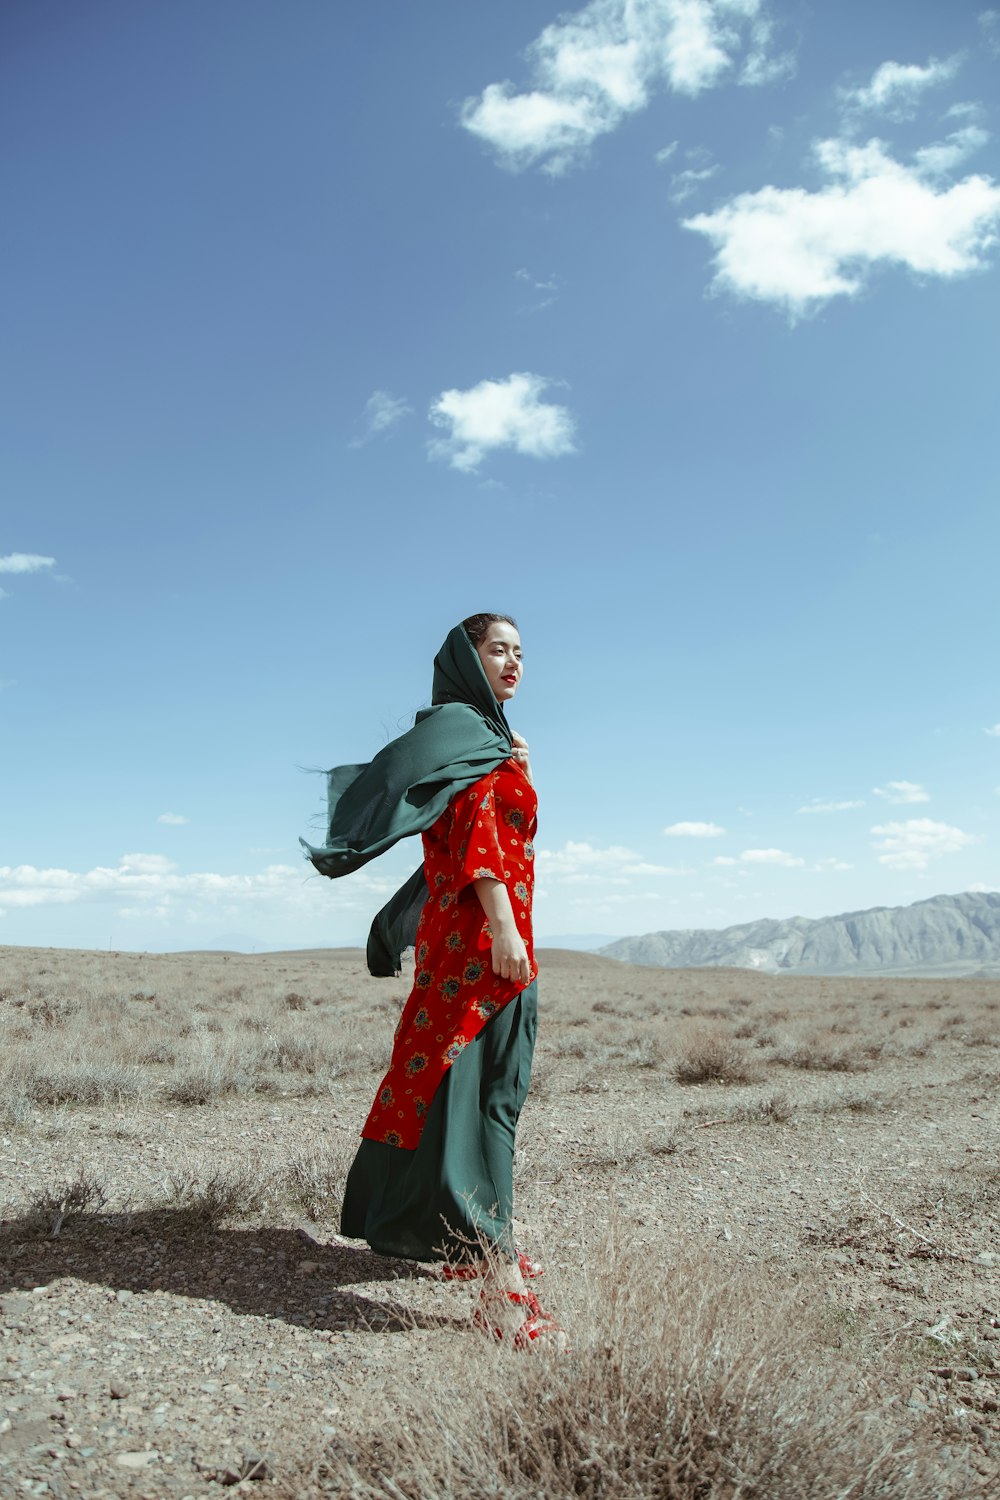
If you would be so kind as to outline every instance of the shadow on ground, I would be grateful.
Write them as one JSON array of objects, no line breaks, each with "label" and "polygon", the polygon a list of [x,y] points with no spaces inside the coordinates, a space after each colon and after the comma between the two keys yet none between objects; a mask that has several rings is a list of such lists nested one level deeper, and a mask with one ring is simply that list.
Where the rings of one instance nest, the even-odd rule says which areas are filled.
[{"label": "shadow on ground", "polygon": [[432,1279],[434,1273],[418,1263],[383,1257],[366,1248],[335,1242],[327,1244],[293,1228],[193,1228],[185,1211],[165,1209],[125,1214],[84,1216],[65,1225],[58,1239],[45,1234],[34,1219],[9,1220],[0,1225],[0,1295],[25,1291],[65,1276],[106,1288],[108,1294],[157,1292],[222,1304],[237,1314],[276,1319],[314,1329],[347,1329],[375,1334],[401,1332],[416,1328],[464,1328],[465,1320],[421,1313],[389,1297],[379,1299],[351,1289],[361,1284]]}]

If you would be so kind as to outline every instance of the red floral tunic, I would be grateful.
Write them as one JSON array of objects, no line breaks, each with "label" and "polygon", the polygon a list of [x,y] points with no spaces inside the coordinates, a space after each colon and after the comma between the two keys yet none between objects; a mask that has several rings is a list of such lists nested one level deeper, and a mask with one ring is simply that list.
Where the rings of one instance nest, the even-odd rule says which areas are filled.
[{"label": "red floral tunic", "polygon": [[416,939],[415,983],[396,1028],[392,1058],[361,1135],[410,1150],[417,1147],[429,1105],[445,1072],[489,1020],[524,988],[521,983],[493,975],[491,964],[492,932],[471,882],[486,876],[504,881],[510,896],[515,922],[527,949],[533,980],[537,973],[533,952],[531,914],[537,799],[530,781],[515,761],[509,760],[470,787],[457,794],[431,828],[423,833],[424,869],[430,895],[421,913]]}]

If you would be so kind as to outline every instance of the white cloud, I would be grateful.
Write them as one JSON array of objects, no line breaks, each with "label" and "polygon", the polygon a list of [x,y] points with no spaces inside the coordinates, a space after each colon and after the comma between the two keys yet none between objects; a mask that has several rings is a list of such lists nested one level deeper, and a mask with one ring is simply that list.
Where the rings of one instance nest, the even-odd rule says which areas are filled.
[{"label": "white cloud", "polygon": [[428,444],[431,457],[445,459],[452,467],[467,472],[474,471],[490,451],[506,448],[539,459],[557,457],[574,452],[574,420],[568,408],[540,399],[552,382],[536,373],[515,373],[503,380],[484,380],[468,390],[445,390],[431,406],[429,416],[434,425],[447,430],[447,435]]},{"label": "white cloud", "polygon": [[158,816],[156,821],[161,824],[177,826],[188,824],[189,820],[186,816],[170,812],[164,812]]},{"label": "white cloud", "polygon": [[351,442],[352,448],[361,446],[372,438],[390,429],[412,410],[405,398],[395,397],[389,391],[375,390],[367,400],[362,416],[364,427],[362,434]]},{"label": "white cloud", "polygon": [[805,867],[805,859],[778,849],[769,848],[765,849],[746,849],[736,858],[728,856],[717,856],[712,863],[718,866],[733,866],[738,864],[759,865],[772,865],[793,868]]},{"label": "white cloud", "polygon": [[800,867],[805,864],[805,860],[778,849],[770,848],[766,849],[754,849],[743,851],[740,856],[741,862],[753,864],[767,864],[788,867]]},{"label": "white cloud", "polygon": [[775,27],[765,16],[759,16],[750,27],[750,49],[740,75],[740,83],[747,86],[758,87],[793,75],[796,69],[796,62],[793,52],[777,53],[771,50]]},{"label": "white cloud", "polygon": [[817,813],[825,814],[860,808],[866,804],[862,800],[825,801],[816,799],[800,807],[796,810],[798,814]]},{"label": "white cloud", "polygon": [[970,124],[951,133],[944,140],[919,149],[914,154],[914,160],[919,171],[928,177],[943,176],[953,171],[970,156],[987,144],[990,138],[989,133],[978,125]]},{"label": "white cloud", "polygon": [[954,78],[960,64],[960,58],[955,56],[944,60],[930,59],[926,66],[888,61],[878,66],[867,86],[840,90],[841,99],[848,108],[861,111],[882,113],[894,121],[912,118],[924,93],[929,89],[940,86]]},{"label": "white cloud", "polygon": [[931,860],[955,852],[977,841],[976,837],[955,827],[926,818],[873,826],[871,832],[879,837],[879,842],[873,842],[880,863],[896,869],[924,870]]},{"label": "white cloud", "polygon": [[632,877],[658,875],[672,876],[687,873],[683,868],[659,865],[644,861],[641,855],[624,846],[597,847],[585,841],[567,841],[560,850],[540,849],[538,855],[539,878],[552,879],[571,884],[626,884]]},{"label": "white cloud", "polygon": [[817,861],[816,869],[821,872],[829,871],[838,872],[850,871],[854,868],[852,864],[841,860],[835,857],[826,857]]},{"label": "white cloud", "polygon": [[0,557],[0,573],[11,574],[18,574],[31,573],[55,566],[56,559],[50,557],[33,554],[15,552]]},{"label": "white cloud", "polygon": [[664,164],[673,157],[678,148],[679,142],[675,140],[659,150],[655,154],[655,159],[658,164]]},{"label": "white cloud", "polygon": [[982,882],[976,882],[964,888],[971,893],[1000,893],[1000,887]]},{"label": "white cloud", "polygon": [[295,917],[313,909],[323,917],[332,909],[368,911],[374,898],[380,903],[398,887],[400,875],[377,877],[363,870],[335,883],[311,878],[307,866],[276,864],[251,874],[184,873],[165,855],[144,853],[124,854],[116,867],[98,867],[85,871],[27,866],[0,866],[0,910],[87,903],[127,903],[127,911],[149,915],[169,913],[185,920],[201,914],[238,916],[241,910],[273,911],[279,906]]},{"label": "white cloud", "polygon": [[671,179],[671,201],[676,204],[680,204],[690,198],[696,192],[699,185],[715,176],[719,170],[719,166],[715,164],[701,169],[689,168],[673,175]]},{"label": "white cloud", "polygon": [[461,114],[462,126],[494,148],[504,164],[517,170],[546,158],[545,171],[558,174],[585,152],[596,138],[614,129],[629,115],[647,106],[652,90],[662,85],[692,97],[737,75],[739,54],[749,52],[739,81],[755,85],[775,76],[774,65],[787,70],[787,60],[770,57],[771,30],[760,0],[593,0],[587,5],[547,26],[527,50],[538,87],[519,93],[510,81],[489,84],[478,98],[466,99]]},{"label": "white cloud", "polygon": [[1000,56],[1000,11],[993,9],[987,9],[980,13],[977,18],[985,41],[988,48],[994,55]]},{"label": "white cloud", "polygon": [[664,835],[671,836],[702,837],[717,837],[724,836],[726,832],[725,828],[710,822],[687,821],[674,823],[663,829]]},{"label": "white cloud", "polygon": [[987,728],[983,731],[988,735],[994,737],[1000,737],[1000,722],[990,727]]},{"label": "white cloud", "polygon": [[766,187],[732,197],[715,211],[683,220],[684,227],[707,237],[714,247],[714,289],[783,306],[794,317],[835,297],[859,295],[876,266],[900,266],[922,276],[954,277],[984,267],[1000,226],[1000,187],[989,177],[974,174],[948,186],[936,180],[950,151],[952,162],[972,145],[969,131],[959,131],[937,148],[926,147],[924,164],[897,162],[878,138],[860,145],[841,138],[818,142],[814,154],[827,183],[818,189]]},{"label": "white cloud", "polygon": [[928,802],[930,797],[925,788],[920,784],[904,780],[888,782],[885,788],[877,787],[872,788],[874,794],[892,804],[901,805]]},{"label": "white cloud", "polygon": [[543,277],[537,276],[526,268],[522,267],[514,271],[515,279],[527,286],[531,291],[541,294],[538,300],[532,303],[529,310],[537,312],[553,305],[557,298],[560,288],[560,282],[558,277],[554,275]]}]

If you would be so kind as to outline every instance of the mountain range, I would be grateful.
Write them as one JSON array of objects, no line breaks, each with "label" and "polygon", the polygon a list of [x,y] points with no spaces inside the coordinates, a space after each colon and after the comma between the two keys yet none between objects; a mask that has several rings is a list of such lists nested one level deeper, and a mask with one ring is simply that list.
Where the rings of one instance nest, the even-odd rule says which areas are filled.
[{"label": "mountain range", "polygon": [[1000,892],[968,893],[941,895],[901,907],[879,907],[817,919],[794,917],[781,920],[766,919],[722,929],[664,931],[620,939],[598,949],[605,956],[641,965],[685,968],[715,966],[748,968],[766,972],[1000,977]]}]

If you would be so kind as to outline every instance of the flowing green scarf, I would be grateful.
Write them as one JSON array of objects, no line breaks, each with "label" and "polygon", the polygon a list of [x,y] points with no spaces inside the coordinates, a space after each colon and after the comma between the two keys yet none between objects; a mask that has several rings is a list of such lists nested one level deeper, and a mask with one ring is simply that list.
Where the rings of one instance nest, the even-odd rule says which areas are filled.
[{"label": "flowing green scarf", "polygon": [[[413,727],[381,750],[369,764],[334,767],[327,773],[328,829],[326,844],[316,848],[300,840],[311,862],[321,874],[335,878],[354,872],[402,839],[431,827],[457,792],[479,780],[511,756],[512,740],[504,713],[489,684],[479,656],[461,624],[452,629],[434,660],[432,707],[418,711]],[[422,864],[373,920],[367,947],[368,971],[378,977],[399,974],[402,949],[414,943],[417,921],[427,896]]]}]

